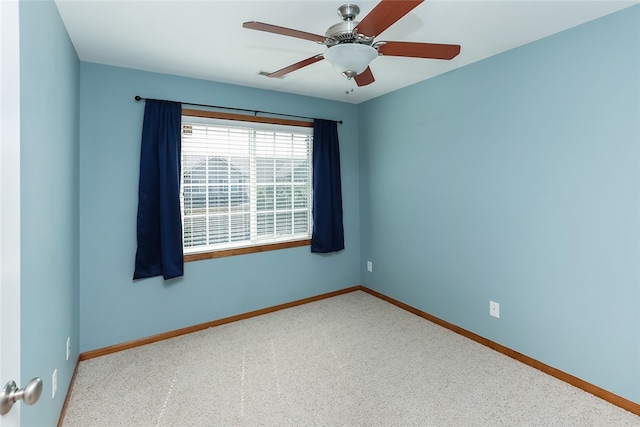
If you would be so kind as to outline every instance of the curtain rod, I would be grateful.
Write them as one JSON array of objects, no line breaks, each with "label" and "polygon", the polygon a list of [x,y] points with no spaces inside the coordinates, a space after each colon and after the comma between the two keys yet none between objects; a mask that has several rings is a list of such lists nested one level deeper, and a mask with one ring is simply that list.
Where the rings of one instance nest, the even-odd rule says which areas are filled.
[{"label": "curtain rod", "polygon": [[[237,111],[250,112],[254,113],[254,115],[261,114],[269,114],[282,116],[289,117],[300,118],[310,120],[314,120],[314,118],[310,117],[272,112],[246,109],[230,107],[202,104],[183,102],[179,102],[182,104],[193,106],[212,108],[231,110]],[[137,95],[133,98],[137,101],[146,100],[163,101],[176,102],[178,101],[162,100],[150,98],[144,98]],[[341,120],[329,120],[341,124],[344,122]]]}]

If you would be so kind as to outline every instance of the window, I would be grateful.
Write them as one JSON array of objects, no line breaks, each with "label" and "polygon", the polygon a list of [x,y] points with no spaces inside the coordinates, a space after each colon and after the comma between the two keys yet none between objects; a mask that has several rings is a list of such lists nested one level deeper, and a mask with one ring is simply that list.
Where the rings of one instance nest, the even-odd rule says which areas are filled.
[{"label": "window", "polygon": [[[299,243],[285,246],[299,246],[310,242],[312,227],[312,164],[311,160],[313,127],[311,123],[238,116],[233,116],[233,120],[225,119],[231,115],[183,110],[182,125],[182,152],[181,203],[185,260],[189,260],[189,255],[222,251],[232,251],[223,255],[238,254],[237,248],[251,248],[240,253],[265,250],[264,246],[294,241]],[[195,259],[208,258],[221,255],[212,254]],[[294,126],[290,123],[303,124]],[[255,122],[244,120],[260,120]]]}]

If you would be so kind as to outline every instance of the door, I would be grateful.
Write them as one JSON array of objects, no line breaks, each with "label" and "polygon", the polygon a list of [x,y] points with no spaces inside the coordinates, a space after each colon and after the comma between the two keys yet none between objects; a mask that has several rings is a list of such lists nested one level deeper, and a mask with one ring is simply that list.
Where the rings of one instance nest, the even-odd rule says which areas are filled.
[{"label": "door", "polygon": [[[21,386],[20,369],[20,143],[20,80],[19,29],[19,4],[17,0],[0,0],[0,243],[0,388],[12,380]],[[0,427],[19,427],[21,403],[17,403],[7,415],[0,416]]]}]

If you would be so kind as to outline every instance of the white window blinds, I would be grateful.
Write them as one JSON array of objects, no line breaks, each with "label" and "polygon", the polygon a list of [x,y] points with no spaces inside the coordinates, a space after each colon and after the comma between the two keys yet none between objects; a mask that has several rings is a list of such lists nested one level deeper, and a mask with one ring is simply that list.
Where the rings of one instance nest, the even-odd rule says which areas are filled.
[{"label": "white window blinds", "polygon": [[309,239],[311,235],[312,128],[183,116],[182,129],[182,159],[181,204],[183,223],[183,240],[185,253],[204,252],[295,240]]}]

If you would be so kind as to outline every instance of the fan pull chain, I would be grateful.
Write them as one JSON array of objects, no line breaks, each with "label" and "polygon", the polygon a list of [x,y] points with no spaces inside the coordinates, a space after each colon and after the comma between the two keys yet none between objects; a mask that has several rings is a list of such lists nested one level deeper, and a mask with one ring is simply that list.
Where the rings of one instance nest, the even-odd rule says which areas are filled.
[{"label": "fan pull chain", "polygon": [[344,93],[346,94],[344,95],[348,95],[354,92],[354,85],[353,87],[354,80],[352,79],[344,79],[346,88]]}]

